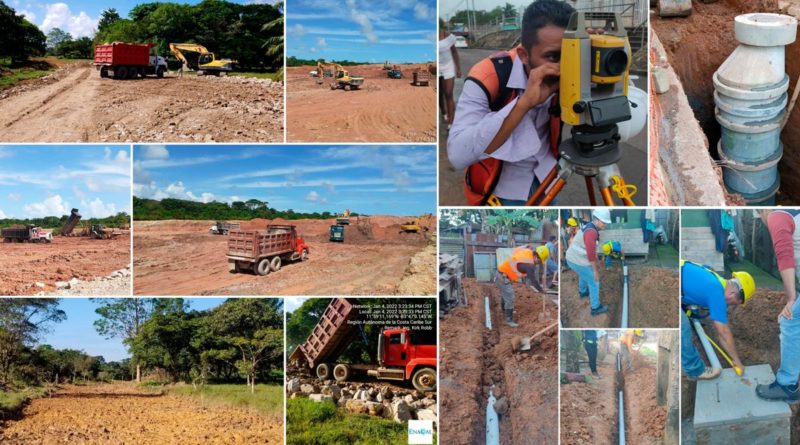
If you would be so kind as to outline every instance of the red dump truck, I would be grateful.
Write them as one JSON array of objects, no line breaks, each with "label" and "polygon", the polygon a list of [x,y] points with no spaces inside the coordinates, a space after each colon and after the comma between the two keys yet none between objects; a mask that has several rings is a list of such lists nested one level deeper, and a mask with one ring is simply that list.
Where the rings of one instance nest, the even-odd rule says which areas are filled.
[{"label": "red dump truck", "polygon": [[378,363],[372,364],[333,363],[358,335],[359,327],[347,322],[356,319],[357,311],[353,306],[353,301],[346,299],[333,299],[305,342],[296,348],[288,360],[300,364],[305,363],[310,369],[315,370],[317,377],[322,380],[333,378],[337,381],[347,381],[358,371],[381,380],[410,381],[417,390],[425,392],[436,390],[437,347],[435,344],[423,344],[411,329],[403,328],[384,329],[378,341],[377,356]]},{"label": "red dump truck", "polygon": [[8,243],[14,242],[19,243],[51,243],[53,238],[51,231],[47,231],[35,225],[29,225],[21,227],[19,226],[8,228],[4,228],[0,231],[0,235],[3,239],[3,242]]},{"label": "red dump truck", "polygon": [[233,229],[229,231],[227,256],[230,272],[237,273],[246,270],[251,270],[260,275],[267,275],[270,271],[275,272],[279,270],[283,262],[302,260],[308,259],[309,247],[301,237],[297,235],[296,227],[292,225],[268,225],[266,230],[249,230]]},{"label": "red dump truck", "polygon": [[154,43],[140,44],[134,44],[119,42],[97,45],[95,49],[94,64],[95,68],[100,71],[100,76],[104,78],[109,77],[116,79],[134,79],[141,76],[152,75],[162,78],[167,70],[167,65],[165,59],[153,53]]}]

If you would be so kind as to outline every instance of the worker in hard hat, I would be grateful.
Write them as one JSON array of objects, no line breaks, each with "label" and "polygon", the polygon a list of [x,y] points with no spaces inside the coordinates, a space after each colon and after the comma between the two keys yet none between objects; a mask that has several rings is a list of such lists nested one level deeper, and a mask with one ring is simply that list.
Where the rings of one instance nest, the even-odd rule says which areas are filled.
[{"label": "worker in hard hat", "polygon": [[596,363],[597,359],[598,341],[598,333],[594,330],[582,330],[582,336],[583,344],[588,356],[588,361],[592,376],[599,379],[602,377],[598,372]]},{"label": "worker in hard hat", "polygon": [[614,259],[622,261],[626,260],[625,259],[624,252],[620,242],[615,240],[607,240],[602,246],[602,251],[605,257],[605,269],[607,270],[611,265]]},{"label": "worker in hard hat", "polygon": [[726,279],[707,267],[681,259],[681,296],[682,310],[681,320],[682,369],[690,379],[710,380],[719,376],[721,370],[708,367],[702,361],[692,341],[692,325],[688,317],[699,319],[708,318],[712,321],[723,348],[731,358],[735,367],[743,370],[744,368],[737,352],[727,316],[728,308],[732,306],[745,305],[755,292],[755,282],[751,275],[744,271],[732,272],[731,279]]},{"label": "worker in hard hat", "polygon": [[622,359],[627,363],[627,369],[632,369],[632,360],[633,346],[637,339],[643,339],[644,334],[642,329],[630,329],[623,332],[620,336],[620,351],[622,355]]},{"label": "worker in hard hat", "polygon": [[756,394],[762,399],[786,402],[792,404],[800,403],[800,392],[798,388],[798,380],[800,376],[800,305],[797,297],[798,283],[800,279],[800,210],[781,210],[761,210],[761,216],[769,231],[777,261],[778,268],[784,287],[784,292],[787,301],[777,318],[780,328],[780,362],[775,381],[770,384],[757,384]]},{"label": "worker in hard hat", "polygon": [[507,326],[516,327],[519,325],[513,321],[513,315],[515,300],[515,295],[513,287],[513,283],[525,280],[539,292],[544,292],[537,278],[537,269],[542,267],[549,257],[549,250],[544,246],[540,246],[533,250],[530,245],[524,247],[518,247],[513,250],[511,257],[505,260],[498,268],[495,280],[501,292],[502,304]]},{"label": "worker in hard hat", "polygon": [[550,236],[550,238],[544,247],[546,247],[548,251],[547,258],[545,262],[545,269],[547,276],[550,279],[543,281],[547,284],[544,286],[548,289],[554,287],[556,278],[558,275],[558,265],[557,260],[555,257],[558,252],[556,245],[557,236]]},{"label": "worker in hard hat", "polygon": [[600,302],[599,276],[598,257],[597,250],[600,230],[604,230],[607,224],[611,223],[610,211],[606,207],[592,211],[592,221],[581,227],[567,251],[566,256],[568,266],[579,275],[579,294],[581,298],[589,297],[591,305],[591,315],[594,316],[608,312],[608,306]]},{"label": "worker in hard hat", "polygon": [[575,236],[578,232],[580,228],[578,221],[575,217],[571,217],[567,219],[567,226],[566,230],[567,234],[567,246],[571,245],[572,242]]}]

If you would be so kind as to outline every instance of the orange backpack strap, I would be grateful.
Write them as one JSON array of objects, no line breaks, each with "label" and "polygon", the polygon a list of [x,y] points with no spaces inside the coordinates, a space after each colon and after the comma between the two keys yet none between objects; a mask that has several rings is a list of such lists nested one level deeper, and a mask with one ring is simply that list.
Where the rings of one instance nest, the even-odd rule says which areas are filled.
[{"label": "orange backpack strap", "polygon": [[517,92],[507,86],[516,56],[516,51],[510,50],[496,53],[473,66],[470,71],[466,80],[471,80],[481,88],[486,95],[491,111],[496,112],[512,101],[516,96]]}]

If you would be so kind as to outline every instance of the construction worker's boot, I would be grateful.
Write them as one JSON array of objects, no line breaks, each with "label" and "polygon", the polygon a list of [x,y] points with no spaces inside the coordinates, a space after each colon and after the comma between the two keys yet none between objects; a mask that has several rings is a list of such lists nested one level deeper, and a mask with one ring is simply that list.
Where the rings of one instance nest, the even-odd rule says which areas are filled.
[{"label": "construction worker's boot", "polygon": [[591,315],[594,316],[599,315],[605,313],[607,313],[609,309],[607,305],[603,304],[602,304],[596,308],[592,308],[591,311]]},{"label": "construction worker's boot", "polygon": [[508,309],[505,311],[506,317],[506,324],[511,327],[518,327],[518,324],[513,321],[513,309]]},{"label": "construction worker's boot", "polygon": [[596,378],[597,379],[602,379],[602,377],[599,373],[595,371],[596,372],[592,372],[592,376]]},{"label": "construction worker's boot", "polygon": [[708,367],[705,367],[704,371],[698,376],[693,378],[689,376],[689,380],[712,380],[718,377],[721,373],[721,369]]},{"label": "construction worker's boot", "polygon": [[589,296],[589,292],[587,291],[584,293],[579,291],[579,298],[583,299],[584,298],[588,298]]},{"label": "construction worker's boot", "polygon": [[797,384],[788,386],[782,385],[776,381],[768,385],[762,384],[757,385],[756,390],[757,396],[762,399],[772,401],[782,401],[791,404],[795,404],[800,403],[800,389]]}]

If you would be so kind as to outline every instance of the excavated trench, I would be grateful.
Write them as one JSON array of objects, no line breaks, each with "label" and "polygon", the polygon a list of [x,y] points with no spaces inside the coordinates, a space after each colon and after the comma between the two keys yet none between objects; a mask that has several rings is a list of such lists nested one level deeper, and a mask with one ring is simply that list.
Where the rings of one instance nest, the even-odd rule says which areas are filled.
[{"label": "excavated trench", "polygon": [[[681,83],[687,99],[696,120],[708,140],[708,151],[714,162],[720,159],[717,146],[721,133],[721,127],[715,118],[714,89],[712,78],[715,72],[739,44],[734,35],[734,20],[737,15],[756,12],[775,13],[787,13],[779,9],[777,0],[746,1],[742,0],[721,0],[714,3],[693,2],[692,14],[688,17],[672,18],[661,18],[656,14],[651,14],[651,27],[666,52],[668,61]],[[800,113],[794,112],[782,133],[781,138],[785,148],[783,157],[779,164],[781,183],[776,199],[778,204],[797,203],[800,199],[800,179],[793,172],[800,168],[800,153],[794,153],[793,147],[800,147]],[[786,68],[789,78],[789,97],[800,74],[800,43],[796,42],[786,47]],[[662,128],[661,132],[681,132],[679,121],[674,121],[670,130]],[[740,197],[726,196],[729,204],[744,204]],[[686,184],[684,190],[674,191],[675,195],[696,193]],[[673,159],[673,163],[680,164],[681,159]]]}]

